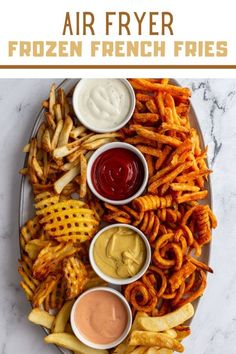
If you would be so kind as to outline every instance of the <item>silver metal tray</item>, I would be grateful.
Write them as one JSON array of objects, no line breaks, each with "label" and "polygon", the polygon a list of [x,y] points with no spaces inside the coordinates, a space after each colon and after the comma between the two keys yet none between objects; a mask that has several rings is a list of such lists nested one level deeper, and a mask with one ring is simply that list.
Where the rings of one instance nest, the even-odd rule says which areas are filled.
[{"label": "silver metal tray", "polygon": [[[27,177],[22,176],[20,191],[19,214],[19,228],[21,228],[27,220],[33,217],[35,213],[33,205],[33,194],[29,183]],[[205,147],[203,136],[196,113],[192,105],[191,104],[190,113],[190,122],[191,126],[197,130],[200,138],[201,149]],[[62,81],[58,88],[60,87],[63,88],[66,94],[70,92],[79,80],[80,79],[67,79]],[[30,138],[36,135],[36,133],[44,117],[44,109],[41,109],[38,114],[35,118],[35,123],[31,132]],[[202,253],[200,260],[208,264],[210,259],[210,251],[211,247],[209,243],[203,248]],[[212,207],[212,201],[211,182],[209,177],[207,186],[208,192],[208,196],[204,203],[205,204],[209,204],[210,207]],[[63,348],[57,347],[61,352],[65,354],[71,354],[72,352]],[[200,300],[200,298],[194,302],[195,312]],[[172,79],[171,82],[176,85],[181,86],[176,80]],[[48,333],[50,332],[44,327],[45,332]],[[25,160],[25,167],[26,165],[26,158]],[[48,94],[45,92],[45,96]]]}]

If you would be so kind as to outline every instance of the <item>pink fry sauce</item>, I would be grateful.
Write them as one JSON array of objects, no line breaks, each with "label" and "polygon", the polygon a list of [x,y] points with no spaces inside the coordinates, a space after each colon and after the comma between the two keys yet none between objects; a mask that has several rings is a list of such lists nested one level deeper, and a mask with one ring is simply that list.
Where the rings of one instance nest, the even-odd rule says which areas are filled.
[{"label": "pink fry sauce", "polygon": [[113,342],[119,338],[125,330],[128,319],[127,311],[121,299],[114,294],[103,290],[96,290],[85,295],[78,303],[77,307],[76,307],[74,316],[75,324],[81,335],[91,342],[98,344],[108,344]]}]

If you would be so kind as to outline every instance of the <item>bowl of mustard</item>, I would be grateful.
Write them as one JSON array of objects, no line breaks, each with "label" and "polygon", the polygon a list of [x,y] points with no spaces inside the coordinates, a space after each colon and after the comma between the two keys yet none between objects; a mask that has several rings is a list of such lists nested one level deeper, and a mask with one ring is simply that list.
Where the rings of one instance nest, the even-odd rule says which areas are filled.
[{"label": "bowl of mustard", "polygon": [[151,249],[147,237],[138,229],[130,224],[113,224],[103,228],[96,234],[91,243],[89,253],[90,262],[94,270],[97,274],[99,276],[107,282],[112,284],[121,285],[128,284],[137,280],[145,273],[150,264],[151,258]]}]

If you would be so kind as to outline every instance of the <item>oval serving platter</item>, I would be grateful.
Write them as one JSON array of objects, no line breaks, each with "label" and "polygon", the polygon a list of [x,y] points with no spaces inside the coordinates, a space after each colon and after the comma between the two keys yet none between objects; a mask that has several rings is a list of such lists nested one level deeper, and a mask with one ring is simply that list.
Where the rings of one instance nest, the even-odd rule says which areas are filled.
[{"label": "oval serving platter", "polygon": [[[34,205],[33,199],[33,195],[31,187],[26,176],[22,176],[20,190],[19,213],[19,228],[21,228],[27,220],[33,217],[34,211],[33,205]],[[200,138],[201,149],[205,147],[203,136],[198,119],[192,104],[190,106],[190,111],[189,115],[191,126],[197,130]],[[63,88],[66,94],[72,91],[79,79],[64,79],[61,83],[57,88]],[[43,119],[44,115],[44,109],[42,108],[39,112],[35,120],[35,123],[29,137],[30,138],[34,137]],[[202,255],[198,258],[205,263],[209,264],[210,256],[211,242],[202,249]],[[212,209],[212,200],[211,181],[209,176],[206,188],[208,191],[208,197],[204,200],[203,204],[208,204]],[[58,348],[61,352],[65,354],[71,354],[72,352],[63,348],[59,347]],[[196,312],[200,299],[199,297],[193,304]],[[175,85],[182,86],[175,80],[171,78],[170,82]],[[45,328],[43,328],[48,335],[49,331]],[[24,167],[26,167],[26,158],[25,160]],[[189,323],[192,321],[190,319]]]}]

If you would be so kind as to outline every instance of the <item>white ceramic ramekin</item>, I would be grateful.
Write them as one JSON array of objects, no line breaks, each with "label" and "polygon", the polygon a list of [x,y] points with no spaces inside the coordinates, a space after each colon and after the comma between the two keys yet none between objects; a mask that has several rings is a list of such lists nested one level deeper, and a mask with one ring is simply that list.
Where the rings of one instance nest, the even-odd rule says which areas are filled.
[{"label": "white ceramic ramekin", "polygon": [[[121,205],[130,203],[131,201],[141,195],[144,191],[148,181],[148,168],[146,160],[142,153],[135,147],[132,145],[127,143],[119,142],[113,142],[104,145],[97,149],[90,158],[88,163],[87,170],[87,182],[92,192],[101,200],[110,204],[117,205]],[[115,149],[113,148],[120,148],[127,149],[135,153],[139,158],[143,166],[144,172],[143,181],[139,189],[135,194],[130,197],[126,199],[121,200],[117,200],[109,199],[101,195],[95,188],[93,184],[91,176],[91,172],[93,164],[98,157],[104,152],[111,149]]]},{"label": "white ceramic ramekin", "polygon": [[[83,343],[88,346],[95,349],[109,349],[115,347],[121,343],[127,336],[131,328],[132,322],[132,313],[129,305],[127,301],[123,295],[121,293],[114,289],[106,287],[96,287],[91,289],[90,289],[85,292],[78,297],[73,306],[72,309],[70,317],[70,321],[71,323],[72,329],[77,338]],[[94,343],[90,341],[81,334],[77,327],[75,323],[75,314],[76,308],[81,299],[87,295],[89,293],[94,292],[96,291],[106,291],[112,293],[118,297],[121,300],[125,307],[127,312],[127,324],[125,329],[121,336],[116,340],[108,344],[100,344]]]},{"label": "white ceramic ramekin", "polygon": [[76,115],[79,121],[86,127],[90,130],[95,132],[102,133],[112,132],[120,129],[125,125],[126,125],[132,116],[134,111],[136,102],[135,93],[132,86],[131,85],[127,79],[116,79],[119,80],[125,85],[128,90],[130,97],[130,106],[128,112],[126,116],[121,123],[111,128],[100,128],[99,125],[99,121],[97,126],[91,125],[89,123],[80,111],[80,109],[78,103],[78,96],[80,95],[81,89],[82,86],[85,81],[90,79],[80,79],[75,88],[73,94],[72,103],[73,101],[73,108]]},{"label": "white ceramic ramekin", "polygon": [[[112,284],[119,285],[125,285],[136,281],[137,280],[145,273],[149,266],[151,261],[151,248],[148,240],[146,236],[137,228],[131,225],[127,224],[123,224],[117,223],[118,224],[113,224],[106,227],[100,230],[95,236],[92,241],[90,245],[89,253],[90,263],[92,267],[99,277],[100,277],[107,282]],[[146,250],[146,259],[142,268],[137,274],[132,277],[123,279],[119,279],[111,277],[104,273],[102,271],[97,265],[94,258],[94,246],[96,242],[96,240],[100,237],[103,232],[110,229],[115,227],[122,227],[130,229],[134,231],[141,237],[144,242]]]}]

